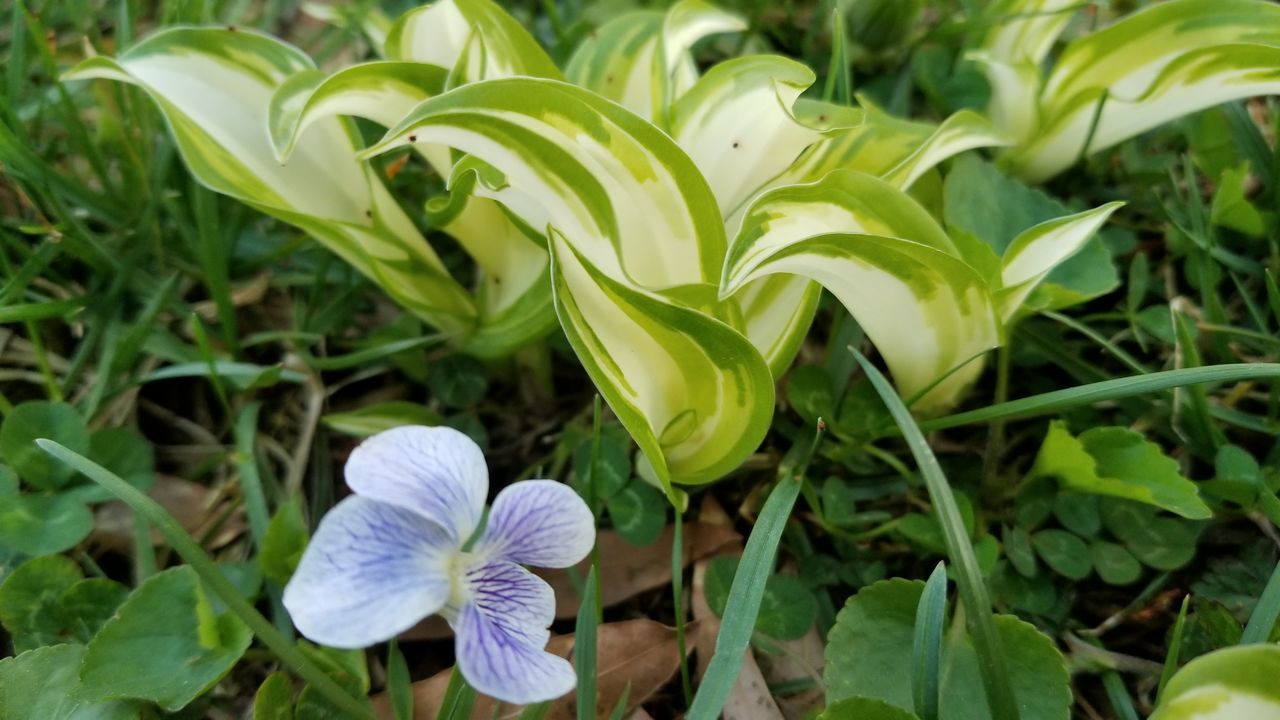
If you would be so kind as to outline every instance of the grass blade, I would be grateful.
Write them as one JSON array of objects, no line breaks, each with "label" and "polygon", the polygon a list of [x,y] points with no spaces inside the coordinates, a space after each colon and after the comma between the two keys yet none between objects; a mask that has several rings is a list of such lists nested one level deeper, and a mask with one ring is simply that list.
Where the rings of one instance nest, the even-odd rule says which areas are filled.
[{"label": "grass blade", "polygon": [[943,532],[944,541],[955,570],[960,595],[965,607],[969,630],[973,639],[988,703],[994,720],[1016,720],[1019,716],[1004,657],[991,612],[991,602],[953,493],[932,451],[908,410],[882,374],[863,355],[850,348],[898,425],[918,465]]},{"label": "grass blade", "polygon": [[1173,627],[1169,646],[1156,695],[1156,704],[1158,705],[1164,688],[1177,670],[1186,618],[1191,596],[1185,595],[1177,619]]},{"label": "grass blade", "polygon": [[914,709],[921,720],[939,720],[940,676],[943,628],[945,620],[946,592],[947,582],[944,562],[939,562],[928,579],[917,609],[912,657],[913,661],[912,682]]},{"label": "grass blade", "polygon": [[1197,384],[1280,378],[1280,363],[1251,363],[1215,365],[1170,370],[1103,381],[1005,402],[974,410],[923,421],[918,425],[921,431],[933,431],[1002,419],[1023,419],[1099,402],[1110,401]]},{"label": "grass blade", "polygon": [[35,442],[42,450],[95,481],[129,506],[131,510],[157,529],[173,549],[199,576],[204,585],[247,625],[258,639],[272,651],[300,677],[351,717],[371,720],[375,717],[363,701],[349,694],[324,672],[309,660],[242,596],[236,588],[219,569],[216,563],[167,511],[152,499],[107,469],[52,440],[39,439]]},{"label": "grass blade", "polygon": [[1256,606],[1251,614],[1240,640],[1240,645],[1264,643],[1268,642],[1280,616],[1280,562],[1278,562]]},{"label": "grass blade", "polygon": [[451,673],[449,684],[437,715],[437,720],[460,720],[471,717],[473,707],[476,697],[476,691],[469,685],[456,666]]},{"label": "grass blade", "polygon": [[404,655],[400,650],[397,643],[394,639],[388,643],[387,672],[387,691],[390,698],[395,720],[413,720],[413,691],[410,673]]},{"label": "grass blade", "polygon": [[598,578],[595,565],[590,568],[582,595],[583,599],[577,616],[573,649],[574,665],[577,675],[576,707],[578,720],[591,720],[594,716],[597,703],[597,600]]},{"label": "grass blade", "polygon": [[689,720],[713,720],[719,716],[738,677],[757,619],[767,579],[771,573],[779,542],[801,488],[803,475],[824,426],[820,423],[808,453],[797,466],[798,472],[784,474],[768,497],[748,540],[730,589],[713,655],[687,716]]}]

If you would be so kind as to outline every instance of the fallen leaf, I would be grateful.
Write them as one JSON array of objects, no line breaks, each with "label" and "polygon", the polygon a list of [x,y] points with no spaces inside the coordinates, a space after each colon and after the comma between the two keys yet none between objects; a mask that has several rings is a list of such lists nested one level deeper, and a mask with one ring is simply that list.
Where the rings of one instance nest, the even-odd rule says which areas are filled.
[{"label": "fallen leaf", "polygon": [[[671,581],[671,560],[674,526],[667,526],[655,542],[643,547],[632,546],[612,530],[599,531],[598,538],[601,561],[600,585],[602,592],[603,607],[612,607],[646,591],[669,585]],[[685,523],[685,565],[723,552],[726,547],[740,547],[740,537],[730,526],[699,523]],[[536,573],[548,581],[556,593],[556,618],[561,619],[575,618],[581,601],[569,570],[550,570],[536,569]],[[443,620],[434,615],[399,636],[403,640],[431,640],[450,637],[452,633]],[[591,562],[587,558],[574,569],[579,580],[585,577]]]},{"label": "fallen leaf", "polygon": [[[597,629],[598,700],[594,717],[607,717],[624,693],[628,691],[628,709],[636,708],[670,681],[680,667],[675,629],[654,621],[641,619],[602,624]],[[446,691],[452,671],[451,667],[413,685],[415,720],[434,720]],[[553,703],[546,717],[550,720],[570,720],[576,716],[575,696],[571,693]],[[552,637],[546,651],[571,659],[574,636],[570,634]],[[470,717],[477,719],[494,718],[495,700],[479,695]],[[388,696],[384,694],[372,698],[378,718],[392,718]],[[516,718],[522,708],[503,704],[496,718]],[[696,626],[690,624],[690,632],[696,631]]]}]

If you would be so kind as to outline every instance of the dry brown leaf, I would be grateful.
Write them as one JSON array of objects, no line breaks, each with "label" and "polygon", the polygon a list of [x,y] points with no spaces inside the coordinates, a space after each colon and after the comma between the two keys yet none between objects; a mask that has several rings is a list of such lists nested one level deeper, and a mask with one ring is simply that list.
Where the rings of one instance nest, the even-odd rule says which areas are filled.
[{"label": "dry brown leaf", "polygon": [[[667,585],[671,582],[671,560],[674,526],[668,526],[654,543],[644,547],[638,547],[628,543],[612,530],[601,530],[598,535],[601,562],[600,584],[604,608],[614,606],[643,592]],[[701,523],[685,523],[685,564],[721,553],[725,547],[740,547],[740,537],[731,527]],[[567,570],[549,570],[537,569],[536,573],[548,581],[556,593],[556,617],[560,619],[574,618],[581,603],[571,575]],[[431,617],[399,636],[404,640],[430,640],[448,637],[452,634],[445,622],[437,617]],[[577,566],[578,579],[585,578],[590,565],[589,558]]]},{"label": "dry brown leaf", "polygon": [[[163,474],[157,474],[155,485],[146,493],[172,515],[187,532],[198,539],[204,538],[224,516],[225,501],[217,490],[202,484]],[[112,501],[99,506],[95,512],[95,525],[89,541],[102,549],[125,552],[132,547],[134,532],[132,512],[122,502]],[[222,547],[242,534],[247,526],[242,508],[236,508],[226,517],[206,546],[213,548]],[[153,543],[160,545],[164,540],[154,528],[152,534]]]},{"label": "dry brown leaf", "polygon": [[[671,680],[679,668],[678,646],[674,629],[650,620],[631,620],[602,624],[597,629],[597,677],[598,699],[595,717],[607,717],[628,687],[628,710],[637,707]],[[413,684],[414,720],[434,720],[448,686],[452,668]],[[547,716],[551,720],[569,720],[576,716],[574,695],[572,693],[553,703]],[[571,659],[574,635],[553,636],[546,649],[550,652]],[[493,717],[494,701],[484,696],[479,696],[471,714],[472,719],[485,719]],[[392,718],[388,697],[384,694],[374,698],[375,711],[379,718]],[[498,718],[516,718],[520,711],[519,707],[503,705]],[[696,627],[689,625],[690,631],[696,631]]]}]

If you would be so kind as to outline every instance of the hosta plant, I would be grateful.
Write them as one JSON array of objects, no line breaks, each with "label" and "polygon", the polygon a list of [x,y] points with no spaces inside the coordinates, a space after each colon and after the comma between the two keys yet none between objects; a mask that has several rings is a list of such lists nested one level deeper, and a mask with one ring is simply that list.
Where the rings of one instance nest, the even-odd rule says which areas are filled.
[{"label": "hosta plant", "polygon": [[[983,353],[1002,343],[1032,290],[1100,228],[1117,203],[1045,222],[1021,233],[994,262],[955,240],[909,190],[941,161],[964,150],[1008,144],[1005,135],[971,112],[958,113],[937,127],[895,119],[867,103],[858,109],[799,97],[815,81],[811,70],[782,56],[744,56],[725,61],[699,76],[689,48],[706,34],[741,29],[740,19],[698,1],[622,15],[582,45],[562,73],[520,25],[487,0],[444,0],[409,12],[389,27],[380,59],[323,75],[301,51],[269,36],[232,28],[174,28],[154,34],[113,59],[94,57],[71,72],[70,78],[106,77],[138,84],[158,102],[194,175],[205,184],[305,229],[470,353],[495,358],[540,338],[558,323],[589,374],[675,502],[680,498],[672,483],[703,484],[730,473],[761,442],[773,414],[775,378],[788,368],[814,316],[821,287],[826,287],[859,321],[918,413],[937,413],[954,405],[981,370]],[[454,237],[475,262],[474,291],[452,278],[367,160],[408,147],[447,180],[448,192],[429,201],[423,213],[432,226]],[[351,114],[390,128],[372,147],[360,148]]]},{"label": "hosta plant", "polygon": [[1234,99],[1280,93],[1280,6],[1263,0],[1174,0],[1152,4],[1101,29],[1071,40],[1045,72],[1044,67],[1054,44],[1083,6],[1070,0],[1002,0],[989,10],[998,19],[972,56],[984,66],[992,91],[989,115],[1017,144],[1003,157],[1010,170],[1028,180],[1041,181],[1060,173],[1079,159],[1105,149],[1176,118]]}]

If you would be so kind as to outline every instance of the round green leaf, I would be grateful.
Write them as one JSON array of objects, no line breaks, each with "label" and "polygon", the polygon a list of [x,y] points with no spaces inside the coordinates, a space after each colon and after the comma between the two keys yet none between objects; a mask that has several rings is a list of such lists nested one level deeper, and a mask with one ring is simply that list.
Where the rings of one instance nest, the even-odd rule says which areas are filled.
[{"label": "round green leaf", "polygon": [[1020,527],[1006,528],[1003,538],[1005,553],[1013,567],[1022,575],[1031,579],[1037,575],[1038,567],[1030,536],[1027,531]]},{"label": "round green leaf", "polygon": [[1189,563],[1194,556],[1198,534],[1196,530],[1187,523],[1177,518],[1156,518],[1143,528],[1141,533],[1133,536],[1126,541],[1128,549],[1143,563],[1158,570],[1175,570]]},{"label": "round green leaf", "polygon": [[816,365],[803,365],[792,370],[786,384],[788,401],[795,411],[811,425],[821,418],[832,420],[835,416],[835,401],[830,374],[823,368]]},{"label": "round green leaf", "polygon": [[607,501],[608,512],[616,530],[622,538],[632,545],[645,546],[654,542],[660,534],[666,522],[666,509],[668,505],[664,496],[655,488],[640,480],[635,480],[626,485],[623,489]]},{"label": "round green leaf", "polygon": [[1097,496],[1063,490],[1059,492],[1054,502],[1054,515],[1065,528],[1078,535],[1085,537],[1093,537],[1101,530],[1102,524],[1099,509],[1099,501]]},{"label": "round green leaf", "polygon": [[828,707],[818,716],[818,720],[919,720],[917,715],[913,713],[877,699],[860,697],[854,697],[843,700]]},{"label": "round green leaf", "polygon": [[90,437],[84,422],[75,409],[65,403],[49,401],[35,401],[20,404],[11,411],[0,426],[0,454],[25,482],[41,489],[57,489],[66,484],[76,472],[41,450],[33,443],[38,438],[52,439],[80,454],[87,454],[90,447]]},{"label": "round green leaf", "polygon": [[1032,537],[1033,544],[1038,554],[1051,569],[1063,576],[1077,580],[1087,577],[1093,568],[1088,545],[1079,537],[1067,531],[1055,529],[1038,531]]},{"label": "round green leaf", "polygon": [[1092,562],[1103,582],[1113,585],[1127,585],[1139,579],[1142,572],[1141,565],[1128,550],[1119,544],[1099,540],[1095,540],[1090,547]]},{"label": "round green leaf", "polygon": [[55,495],[23,495],[6,498],[0,506],[0,546],[33,556],[62,552],[76,545],[93,530],[93,514],[86,505],[75,496],[68,494]]},{"label": "round green leaf", "polygon": [[[828,638],[824,676],[827,687],[827,700],[830,705],[855,697],[878,699],[904,710],[913,708],[911,681],[912,655],[916,610],[925,584],[921,582],[893,579],[867,586],[847,602]],[[995,619],[1020,712],[1020,720],[1060,720],[1067,716],[1072,699],[1065,661],[1050,639],[1030,625],[1010,616],[997,615]],[[941,720],[989,720],[990,716],[980,676],[976,654],[966,632],[946,631],[940,674],[942,678]]]},{"label": "round green leaf", "polygon": [[483,364],[477,359],[467,355],[455,354],[443,358],[432,364],[428,371],[427,383],[430,390],[444,405],[452,407],[465,407],[473,405],[483,397],[488,387],[488,381]]},{"label": "round green leaf", "polygon": [[65,641],[60,635],[61,625],[58,613],[58,601],[64,593],[84,577],[77,563],[61,555],[47,555],[29,560],[14,570],[0,587],[0,622],[12,637],[15,650],[19,652]]},{"label": "round green leaf", "polygon": [[194,571],[188,566],[179,566],[153,576],[139,586],[89,643],[81,670],[81,697],[100,700],[130,698],[149,700],[170,711],[177,711],[214,685],[238,660],[250,643],[253,635],[240,619],[231,614],[215,615]]},{"label": "round green leaf", "polygon": [[[610,434],[602,434],[599,445],[594,489],[597,501],[610,499],[628,484],[631,474],[631,464],[626,441]],[[574,485],[585,498],[589,496],[586,481],[591,475],[591,463],[592,441],[588,439],[578,445],[573,455]]]},{"label": "round green leaf", "polygon": [[812,592],[807,588],[799,578],[788,575],[773,575],[767,579],[756,624],[756,631],[778,640],[793,640],[802,637],[812,625],[816,616],[817,604]]},{"label": "round green leaf", "polygon": [[130,702],[92,702],[79,699],[78,690],[80,683],[78,674],[85,651],[81,645],[57,645],[24,652],[18,656],[0,660],[0,718],[7,720],[138,720],[141,716],[140,705]]}]

